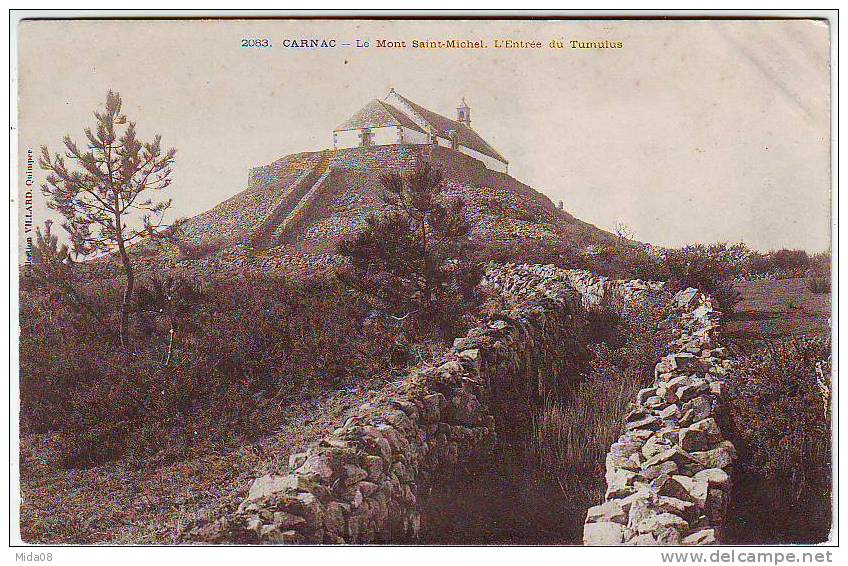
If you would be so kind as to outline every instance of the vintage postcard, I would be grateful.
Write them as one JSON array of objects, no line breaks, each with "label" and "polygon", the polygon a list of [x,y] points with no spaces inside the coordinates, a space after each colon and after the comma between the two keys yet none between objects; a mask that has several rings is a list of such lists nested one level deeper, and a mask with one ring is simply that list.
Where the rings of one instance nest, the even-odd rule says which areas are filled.
[{"label": "vintage postcard", "polygon": [[730,558],[703,548],[677,549],[676,561],[743,561],[754,545],[784,545],[781,561],[828,562],[837,541],[833,373],[834,95],[836,11],[654,17],[412,14],[144,16],[72,17],[19,13],[13,29],[13,277],[11,541],[28,561],[53,545],[511,545],[649,547],[722,545]]}]

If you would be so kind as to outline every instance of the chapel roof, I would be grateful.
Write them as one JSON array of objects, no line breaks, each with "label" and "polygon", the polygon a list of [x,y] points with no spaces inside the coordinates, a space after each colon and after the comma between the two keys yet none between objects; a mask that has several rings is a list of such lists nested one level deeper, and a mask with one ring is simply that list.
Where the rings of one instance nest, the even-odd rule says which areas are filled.
[{"label": "chapel roof", "polygon": [[449,131],[454,130],[457,132],[459,143],[483,154],[494,158],[506,163],[506,159],[472,129],[464,124],[451,119],[429,110],[415,103],[396,92],[394,94],[406,103],[428,123],[432,126],[438,135],[445,138],[450,139]]},{"label": "chapel roof", "polygon": [[368,127],[401,126],[424,133],[422,129],[404,113],[386,102],[374,99],[344,122],[335,128],[334,131],[340,131],[357,129]]},{"label": "chapel roof", "polygon": [[[450,131],[456,131],[459,144],[505,163],[506,159],[469,126],[429,110],[415,103],[392,90],[389,96],[394,95],[413,110],[424,122],[432,128],[435,134],[445,139],[451,139]],[[395,106],[385,101],[374,99],[344,122],[333,130],[338,131],[359,129],[367,127],[372,128],[388,126],[403,126],[420,132],[424,132],[421,126],[403,111]]]}]

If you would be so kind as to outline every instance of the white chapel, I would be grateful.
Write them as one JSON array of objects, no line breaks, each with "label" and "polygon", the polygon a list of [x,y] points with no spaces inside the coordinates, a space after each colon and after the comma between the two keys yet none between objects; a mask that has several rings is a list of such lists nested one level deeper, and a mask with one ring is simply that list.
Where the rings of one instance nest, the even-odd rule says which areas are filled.
[{"label": "white chapel", "polygon": [[481,161],[491,170],[508,173],[508,161],[471,128],[470,108],[463,99],[457,110],[457,119],[453,120],[418,105],[391,89],[383,100],[374,99],[333,130],[333,149],[401,144],[435,144],[456,150]]}]

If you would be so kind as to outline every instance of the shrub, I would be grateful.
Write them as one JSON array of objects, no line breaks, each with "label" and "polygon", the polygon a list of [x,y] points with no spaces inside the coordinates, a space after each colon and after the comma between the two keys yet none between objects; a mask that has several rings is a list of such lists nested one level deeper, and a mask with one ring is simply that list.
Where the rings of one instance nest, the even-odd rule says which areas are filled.
[{"label": "shrub", "polygon": [[672,290],[694,287],[711,296],[716,303],[718,309],[726,318],[732,315],[736,304],[741,298],[734,285],[735,276],[741,271],[739,265],[732,259],[734,255],[734,247],[729,247],[725,244],[713,244],[709,246],[697,244],[667,251],[663,265],[667,273],[667,279]]},{"label": "shrub", "polygon": [[573,269],[578,268],[586,268],[590,263],[580,256],[579,252],[567,242],[560,240],[514,239],[497,246],[492,246],[485,242],[476,242],[474,253],[481,262],[495,261],[499,263],[534,264],[551,264],[561,268]]},{"label": "shrub", "polygon": [[792,273],[797,274],[802,273],[808,267],[810,260],[808,254],[803,250],[796,250],[782,249],[772,252],[770,256],[771,261],[775,268],[788,274]]},{"label": "shrub", "polygon": [[825,274],[830,275],[832,267],[831,255],[830,252],[819,252],[810,257],[809,269],[811,272],[820,276],[824,276]]},{"label": "shrub", "polygon": [[770,263],[767,255],[758,251],[751,251],[749,255],[746,267],[749,274],[763,274],[768,272],[770,268]]},{"label": "shrub", "polygon": [[746,268],[746,276],[765,276],[777,278],[800,277],[804,276],[805,272],[812,271],[819,273],[823,271],[830,272],[830,253],[824,252],[809,256],[807,252],[803,250],[780,249],[766,253],[756,252],[750,252]]},{"label": "shrub", "polygon": [[650,247],[636,242],[620,240],[616,245],[607,245],[597,246],[592,249],[590,256],[593,260],[590,270],[609,277],[623,279],[664,280],[666,275],[662,267],[662,258]]},{"label": "shrub", "polygon": [[757,542],[819,542],[827,539],[831,517],[831,444],[829,396],[830,356],[830,340],[795,338],[771,343],[737,356],[738,369],[729,375],[728,390],[728,408],[736,433],[735,443],[740,450],[740,462],[744,475],[740,491],[748,497],[739,503],[741,513],[754,516],[751,522],[761,525],[769,540]]},{"label": "shrub", "polygon": [[199,260],[218,251],[228,243],[225,239],[215,239],[213,240],[204,240],[199,243],[195,243],[188,241],[177,241],[176,244],[179,249],[179,260]]},{"label": "shrub", "polygon": [[72,253],[66,244],[59,244],[58,236],[52,231],[52,220],[46,220],[44,233],[38,226],[36,230],[36,240],[32,250],[32,267],[30,277],[25,277],[21,282],[22,291],[31,291],[38,288],[46,289],[51,287],[55,290],[60,291],[66,299],[78,310],[86,313],[100,326],[105,326],[104,316],[93,307],[92,301],[78,290],[80,275],[77,265],[72,259]]},{"label": "shrub", "polygon": [[480,261],[493,261],[501,263],[510,263],[551,264],[564,269],[584,269],[613,278],[627,279],[660,280],[665,278],[666,274],[662,267],[662,257],[642,244],[622,240],[618,245],[609,245],[599,244],[580,249],[565,237],[565,236],[551,240],[522,239],[512,240],[494,248],[484,243],[478,243],[475,252]]},{"label": "shrub", "polygon": [[820,294],[830,293],[831,289],[831,256],[829,252],[822,252],[814,255],[810,258],[809,265],[807,272],[808,280],[808,287],[813,293]]},{"label": "shrub", "polygon": [[[70,421],[71,399],[79,391],[87,387],[98,378],[98,360],[110,360],[115,353],[114,335],[107,334],[102,326],[92,323],[92,319],[78,309],[75,301],[64,292],[52,286],[44,286],[21,292],[20,305],[20,425],[23,432],[44,432],[50,430],[60,430]],[[114,295],[104,293],[103,300],[115,299]]]},{"label": "shrub", "polygon": [[[172,454],[238,442],[267,432],[278,423],[274,420],[288,400],[338,387],[390,368],[400,349],[409,349],[401,328],[379,320],[369,320],[370,307],[333,282],[290,283],[265,276],[249,276],[236,281],[224,281],[210,285],[192,309],[173,309],[153,320],[147,337],[134,330],[140,350],[129,358],[117,347],[115,336],[100,336],[98,328],[68,305],[59,293],[33,292],[22,303],[21,354],[21,428],[23,432],[60,431],[60,461],[66,467],[86,466],[130,454],[139,463],[165,449]],[[180,339],[162,340],[175,327]]]},{"label": "shrub", "polygon": [[812,276],[808,280],[808,287],[810,291],[816,294],[823,294],[830,293],[831,289],[831,280],[829,276],[823,277]]},{"label": "shrub", "polygon": [[636,278],[644,280],[662,280],[665,273],[662,264],[662,259],[657,255],[646,250],[639,250],[631,255],[627,264],[627,271],[617,273],[618,277],[626,279]]}]

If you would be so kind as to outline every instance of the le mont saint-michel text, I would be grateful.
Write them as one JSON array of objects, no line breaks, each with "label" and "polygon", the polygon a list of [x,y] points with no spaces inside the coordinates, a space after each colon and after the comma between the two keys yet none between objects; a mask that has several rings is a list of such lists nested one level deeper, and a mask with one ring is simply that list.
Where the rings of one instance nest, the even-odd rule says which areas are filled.
[{"label": "le mont saint-michel text", "polygon": [[[344,41],[328,38],[284,38],[281,43],[282,47],[294,49],[373,48],[394,49],[484,49],[492,47],[496,49],[541,49],[545,48],[558,49],[568,48],[577,49],[623,49],[623,41],[603,40],[592,41],[557,39],[544,42],[535,40],[513,39],[495,39],[491,40],[454,38],[448,39],[415,39],[411,40],[379,39],[358,39],[351,41]],[[274,43],[264,39],[243,40],[242,47],[272,47]]]},{"label": "le mont saint-michel text", "polygon": [[[493,47],[497,49],[540,49],[546,46],[550,48],[560,48],[569,47],[577,49],[590,49],[623,48],[623,43],[619,41],[608,41],[552,40],[545,45],[540,41],[531,41],[507,39],[493,39]],[[449,49],[453,48],[466,49],[484,49],[489,47],[489,43],[484,40],[462,40],[458,39],[442,40],[412,40],[408,42],[404,40],[396,41],[383,39],[376,40],[375,47],[380,48],[405,48],[409,47],[417,49]]]}]

